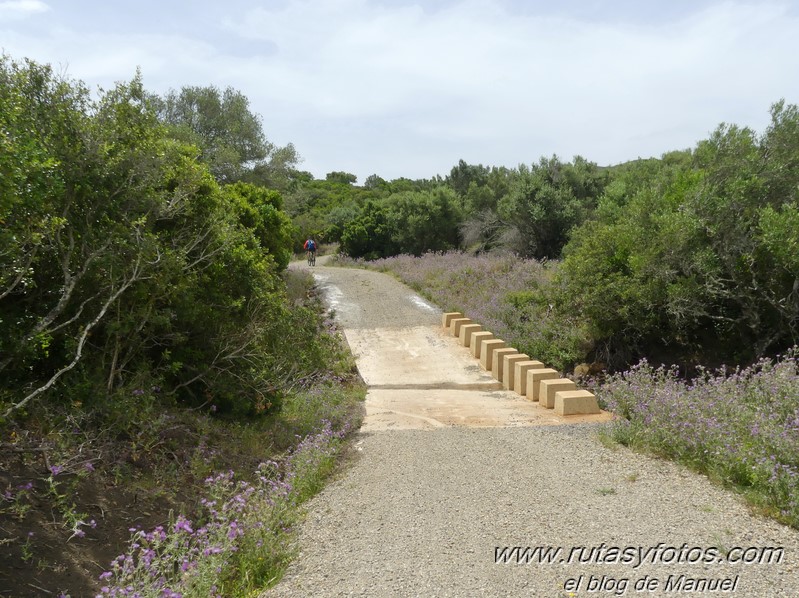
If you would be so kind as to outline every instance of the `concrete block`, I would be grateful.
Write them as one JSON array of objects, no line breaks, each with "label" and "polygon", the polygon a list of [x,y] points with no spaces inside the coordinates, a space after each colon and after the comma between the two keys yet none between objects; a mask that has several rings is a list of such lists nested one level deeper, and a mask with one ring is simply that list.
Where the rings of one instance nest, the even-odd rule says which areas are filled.
[{"label": "concrete block", "polygon": [[454,318],[450,323],[450,330],[451,334],[455,337],[459,337],[460,329],[462,325],[472,323],[471,319],[463,317],[459,318]]},{"label": "concrete block", "polygon": [[481,349],[483,341],[493,339],[494,337],[493,333],[486,331],[480,331],[472,334],[470,340],[470,349],[472,354],[475,358],[480,359],[481,357]]},{"label": "concrete block", "polygon": [[594,394],[586,390],[571,390],[567,391],[560,391],[555,393],[554,411],[558,415],[593,414],[597,414],[601,412]]},{"label": "concrete block", "polygon": [[480,365],[487,371],[491,371],[493,352],[497,349],[505,348],[506,344],[503,340],[493,339],[482,340],[480,351]]},{"label": "concrete block", "polygon": [[541,361],[527,359],[516,363],[514,369],[514,381],[512,390],[523,396],[527,396],[527,372],[532,369],[544,369],[545,365]]},{"label": "concrete block", "polygon": [[494,378],[501,382],[504,363],[504,357],[508,355],[514,355],[520,353],[515,349],[505,347],[507,348],[499,348],[495,350],[492,355],[492,364],[491,371]]},{"label": "concrete block", "polygon": [[549,379],[541,380],[539,384],[539,404],[548,409],[554,409],[555,395],[557,392],[564,391],[576,390],[576,384],[571,380],[563,378],[557,379]]},{"label": "concrete block", "polygon": [[547,368],[530,369],[527,373],[526,395],[529,400],[534,401],[539,401],[540,380],[555,379],[560,378],[560,374],[556,370]]},{"label": "concrete block", "polygon": [[447,330],[450,326],[451,319],[459,318],[463,317],[463,314],[459,312],[445,312],[442,317],[442,327]]},{"label": "concrete block", "polygon": [[478,332],[482,330],[482,325],[471,323],[473,324],[465,324],[460,327],[459,337],[459,341],[462,346],[469,347],[470,345],[471,336],[474,332]]},{"label": "concrete block", "polygon": [[503,387],[509,390],[514,390],[515,370],[516,364],[517,364],[523,361],[529,360],[529,356],[525,354],[519,353],[515,355],[507,355],[503,357],[502,376],[501,380]]}]

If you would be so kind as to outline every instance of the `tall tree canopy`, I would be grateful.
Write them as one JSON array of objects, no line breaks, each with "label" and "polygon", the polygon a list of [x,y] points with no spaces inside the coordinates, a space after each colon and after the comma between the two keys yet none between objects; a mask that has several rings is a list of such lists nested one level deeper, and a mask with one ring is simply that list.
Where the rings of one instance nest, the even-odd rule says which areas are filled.
[{"label": "tall tree canopy", "polygon": [[299,163],[299,158],[292,144],[280,148],[268,141],[264,133],[260,116],[251,112],[248,98],[230,86],[223,91],[213,86],[198,87],[187,86],[178,91],[171,90],[162,98],[152,98],[160,120],[171,127],[174,135],[200,148],[200,159],[207,164],[217,181],[227,183],[241,180],[280,189],[286,188],[291,178],[291,170]]}]

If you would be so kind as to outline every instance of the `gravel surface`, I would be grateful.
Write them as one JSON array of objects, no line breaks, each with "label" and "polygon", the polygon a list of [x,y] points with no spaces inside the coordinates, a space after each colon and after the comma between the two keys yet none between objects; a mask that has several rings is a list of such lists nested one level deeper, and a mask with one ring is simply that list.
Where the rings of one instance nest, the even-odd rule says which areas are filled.
[{"label": "gravel surface", "polygon": [[429,304],[411,289],[390,276],[379,272],[349,268],[316,267],[312,269],[318,285],[322,290],[342,327],[346,329],[355,329],[389,327],[394,328],[427,325],[440,325],[442,310]]},{"label": "gravel surface", "polygon": [[[327,488],[311,501],[299,538],[299,555],[283,580],[264,597],[342,596],[621,596],[730,595],[744,597],[799,596],[799,532],[752,514],[738,497],[677,465],[599,443],[596,425],[564,425],[555,427],[469,428],[456,427],[363,433],[357,437],[352,460]],[[338,314],[345,326],[405,326],[438,319],[440,312],[416,305],[413,323],[412,292],[389,277],[355,270],[316,268],[328,292],[340,292]],[[540,547],[560,549],[553,562],[541,562],[533,552],[529,563],[495,563],[496,547]],[[747,547],[778,547],[784,550],[779,561],[750,564],[724,562],[725,550],[735,559]],[[702,580],[728,580],[714,592],[712,582]],[[683,563],[670,562],[676,553],[682,549]],[[708,557],[708,564],[684,562]],[[705,591],[689,591],[705,584]]]}]

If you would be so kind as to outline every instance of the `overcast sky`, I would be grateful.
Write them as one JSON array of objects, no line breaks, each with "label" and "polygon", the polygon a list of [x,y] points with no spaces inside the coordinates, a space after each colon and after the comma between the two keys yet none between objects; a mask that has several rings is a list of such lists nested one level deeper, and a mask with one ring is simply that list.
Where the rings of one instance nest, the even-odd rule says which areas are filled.
[{"label": "overcast sky", "polygon": [[367,176],[423,178],[447,174],[460,158],[472,164],[513,167],[555,154],[567,161],[578,154],[603,166],[693,146],[724,121],[764,131],[771,104],[780,99],[799,104],[799,0],[722,1],[708,0],[165,0],[0,0],[0,48],[15,61],[27,56],[96,88],[131,79],[140,66],[146,89],[157,94],[186,85],[231,86],[248,96],[253,112],[261,115],[266,136],[276,145],[294,144],[303,159],[300,168],[319,178],[334,170],[355,173],[361,184]]}]

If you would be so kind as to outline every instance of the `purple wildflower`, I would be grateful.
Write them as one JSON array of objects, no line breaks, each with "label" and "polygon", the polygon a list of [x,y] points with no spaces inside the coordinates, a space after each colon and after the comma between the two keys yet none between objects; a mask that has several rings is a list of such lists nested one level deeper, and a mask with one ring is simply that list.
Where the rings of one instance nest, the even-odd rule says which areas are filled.
[{"label": "purple wildflower", "polygon": [[187,519],[181,515],[180,515],[175,523],[173,528],[176,533],[180,531],[184,531],[190,534],[194,532],[191,526],[191,522]]}]

